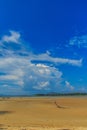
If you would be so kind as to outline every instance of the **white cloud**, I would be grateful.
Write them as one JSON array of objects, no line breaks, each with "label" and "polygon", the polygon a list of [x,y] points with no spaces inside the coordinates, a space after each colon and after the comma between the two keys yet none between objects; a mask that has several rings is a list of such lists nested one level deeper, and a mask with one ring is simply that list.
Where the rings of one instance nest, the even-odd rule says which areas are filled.
[{"label": "white cloud", "polygon": [[50,90],[50,86],[49,88],[50,84],[47,80],[46,82],[42,82],[38,83],[38,86],[36,86],[32,87],[38,90],[44,89],[45,90]]},{"label": "white cloud", "polygon": [[16,75],[3,75],[5,76],[0,76],[0,80],[17,80],[18,78],[18,76]]},{"label": "white cloud", "polygon": [[[20,33],[14,31],[10,31],[11,35],[9,36],[6,35],[2,37],[2,39],[0,43],[1,47],[0,48],[0,54],[2,54],[4,56],[11,56],[12,54],[13,58],[16,54],[17,55],[19,56],[20,54],[28,56],[26,57],[30,59],[29,60],[35,61],[39,61],[37,60],[47,62],[51,62],[55,64],[69,64],[75,66],[81,66],[82,64],[82,59],[77,59],[79,60],[75,59],[62,58],[54,57],[50,56],[50,52],[48,51],[45,53],[37,55],[32,52],[32,53],[28,51],[31,51],[26,49],[26,48],[20,39],[21,39],[21,37]],[[14,49],[10,43],[10,42],[19,43],[19,41],[21,41],[19,45],[18,44],[15,51]],[[4,44],[4,42],[8,42],[10,44],[10,48],[9,46]],[[17,48],[18,46],[18,50]]]},{"label": "white cloud", "polygon": [[34,55],[34,54],[29,58],[33,61],[46,61],[44,62],[48,61],[46,62],[51,62],[55,64],[69,64],[75,66],[81,66],[82,64],[82,59],[78,60],[74,59],[60,58],[57,58],[50,56],[46,53],[38,55]]},{"label": "white cloud", "polygon": [[62,80],[62,72],[61,72],[57,69],[55,67],[51,67],[43,64],[36,64],[36,65],[31,63],[28,58],[24,58],[20,56],[21,57],[13,57],[15,58],[11,57],[9,58],[5,57],[7,58],[4,57],[0,59],[0,72],[6,73],[4,75],[0,75],[0,81],[5,83],[7,82],[14,85],[18,86],[22,86],[22,87],[25,91],[26,89],[28,90],[32,88],[33,89],[42,90],[40,89],[46,90],[51,87],[51,90],[53,86],[55,88],[59,86],[60,86],[60,84]]},{"label": "white cloud", "polygon": [[78,47],[79,48],[83,47],[86,48],[87,48],[87,35],[83,35],[81,36],[76,36],[72,38],[69,42],[69,45],[73,46],[74,45]]},{"label": "white cloud", "polygon": [[73,90],[74,90],[74,87],[67,81],[65,81],[65,84],[68,89]]},{"label": "white cloud", "polygon": [[20,44],[20,33],[18,32],[13,31],[9,31],[10,33],[10,35],[4,35],[1,40],[3,42],[7,42],[8,43],[13,42],[18,44],[19,42]]}]

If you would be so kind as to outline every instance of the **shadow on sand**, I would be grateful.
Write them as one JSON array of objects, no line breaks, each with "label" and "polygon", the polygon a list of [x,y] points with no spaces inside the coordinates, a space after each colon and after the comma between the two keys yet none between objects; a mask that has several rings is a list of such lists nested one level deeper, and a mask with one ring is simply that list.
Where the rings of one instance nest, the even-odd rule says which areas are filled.
[{"label": "shadow on sand", "polygon": [[12,111],[0,111],[0,115],[8,114],[12,113]]},{"label": "shadow on sand", "polygon": [[3,128],[4,125],[0,124],[0,130],[7,130],[7,128]]}]

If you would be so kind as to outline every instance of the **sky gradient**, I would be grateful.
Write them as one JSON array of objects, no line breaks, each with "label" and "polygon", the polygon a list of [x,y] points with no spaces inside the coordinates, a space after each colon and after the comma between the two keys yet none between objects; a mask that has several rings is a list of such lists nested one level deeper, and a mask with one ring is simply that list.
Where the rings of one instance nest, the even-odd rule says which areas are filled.
[{"label": "sky gradient", "polygon": [[87,2],[79,0],[70,0],[72,1],[66,0],[26,0],[0,0],[0,94],[9,94],[13,95],[41,93],[56,92],[87,92]]}]

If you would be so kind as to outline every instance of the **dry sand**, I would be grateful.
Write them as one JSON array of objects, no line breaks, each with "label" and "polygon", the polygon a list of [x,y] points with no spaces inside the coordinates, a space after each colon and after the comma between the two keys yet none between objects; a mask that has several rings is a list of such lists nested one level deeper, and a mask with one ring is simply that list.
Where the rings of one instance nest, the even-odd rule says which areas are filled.
[{"label": "dry sand", "polygon": [[25,98],[21,97],[23,98],[0,98],[0,130],[87,130],[87,97],[81,97],[77,98],[73,97],[74,98],[69,97],[57,98],[36,98]]}]

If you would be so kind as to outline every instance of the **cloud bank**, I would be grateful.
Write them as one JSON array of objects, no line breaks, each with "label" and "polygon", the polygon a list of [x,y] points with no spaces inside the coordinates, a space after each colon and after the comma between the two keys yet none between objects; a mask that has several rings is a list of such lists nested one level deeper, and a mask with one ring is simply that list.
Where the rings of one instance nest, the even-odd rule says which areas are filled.
[{"label": "cloud bank", "polygon": [[[67,59],[63,58],[53,57],[48,53],[40,54],[35,54],[27,48],[26,49],[26,44],[22,38],[20,33],[18,32],[13,31],[9,31],[10,34],[9,35],[5,35],[1,38],[0,43],[0,89],[1,93],[7,92],[10,94],[21,94],[28,93],[28,94],[36,92],[42,92],[56,91],[60,88],[63,81],[62,74],[63,76],[63,72],[61,72],[58,68],[58,66],[56,69],[55,65],[68,64],[68,65],[80,67],[82,64],[82,59]],[[66,81],[66,86],[70,87],[68,88],[74,88],[68,83],[70,82]],[[53,65],[55,66],[51,66],[51,63],[55,64]],[[45,64],[48,62],[49,62],[49,64]]]}]

